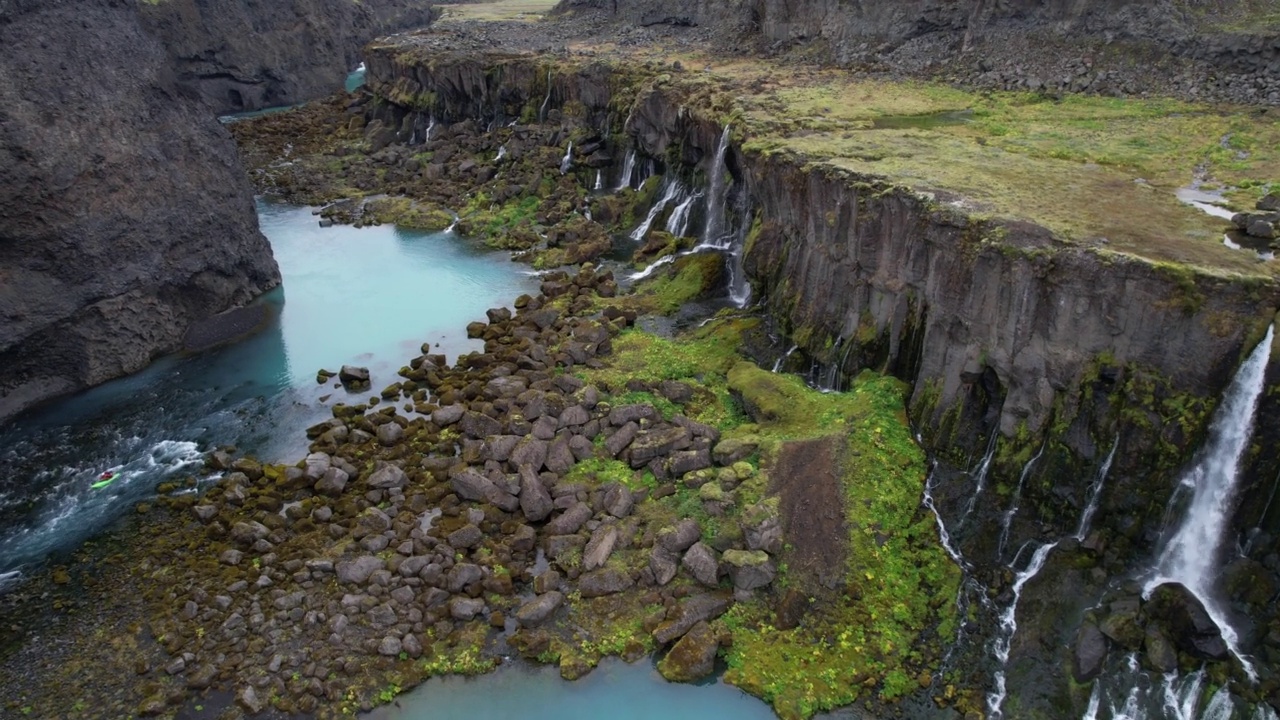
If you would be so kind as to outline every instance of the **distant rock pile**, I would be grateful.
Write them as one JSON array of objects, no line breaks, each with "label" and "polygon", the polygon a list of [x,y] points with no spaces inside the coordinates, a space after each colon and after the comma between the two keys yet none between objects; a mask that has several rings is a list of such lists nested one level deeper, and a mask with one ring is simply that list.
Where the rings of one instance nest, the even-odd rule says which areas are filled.
[{"label": "distant rock pile", "polygon": [[1274,240],[1280,237],[1280,194],[1272,192],[1264,197],[1256,203],[1256,209],[1262,212],[1254,213],[1237,213],[1231,219],[1236,228],[1250,236],[1267,240]]}]

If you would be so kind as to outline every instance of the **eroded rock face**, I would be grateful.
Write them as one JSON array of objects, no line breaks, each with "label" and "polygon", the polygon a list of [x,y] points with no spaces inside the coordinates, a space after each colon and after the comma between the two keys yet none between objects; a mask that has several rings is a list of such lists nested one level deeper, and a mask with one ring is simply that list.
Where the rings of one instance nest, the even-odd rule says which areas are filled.
[{"label": "eroded rock face", "polygon": [[[229,136],[203,105],[176,82],[162,47],[145,32],[133,3],[116,0],[20,1],[0,9],[0,189],[0,367],[0,420],[32,403],[139,370],[155,356],[181,348],[190,329],[207,330],[209,317],[243,304],[279,283],[279,274],[268,243],[258,230],[251,190]],[[262,316],[223,317],[212,336],[241,334],[262,320]],[[197,331],[203,345],[211,335]]]},{"label": "eroded rock face", "polygon": [[304,101],[339,89],[344,77],[358,64],[360,47],[373,38],[403,29],[426,27],[440,14],[428,4],[407,0],[369,0],[357,3],[346,0],[289,0],[267,3],[247,3],[240,0],[167,0],[163,2],[137,4],[145,28],[165,46],[179,80],[196,89],[217,113],[232,113]]}]

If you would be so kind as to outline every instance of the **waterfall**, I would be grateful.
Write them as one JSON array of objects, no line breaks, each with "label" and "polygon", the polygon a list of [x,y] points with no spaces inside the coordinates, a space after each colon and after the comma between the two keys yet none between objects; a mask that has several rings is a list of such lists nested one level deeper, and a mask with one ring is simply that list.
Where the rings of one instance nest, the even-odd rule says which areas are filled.
[{"label": "waterfall", "polygon": [[990,718],[1003,718],[1002,705],[1007,693],[1005,672],[1012,639],[1017,630],[1016,613],[1022,589],[1028,581],[1035,577],[1041,570],[1050,552],[1057,546],[1057,542],[1040,545],[1034,552],[1026,568],[1017,574],[1012,589],[1013,598],[999,617],[999,632],[993,643],[993,650],[1000,667],[995,676],[995,690],[987,695]]},{"label": "waterfall", "polygon": [[596,191],[600,191],[603,187],[603,179],[601,170],[597,170],[596,176],[593,188]]},{"label": "waterfall", "polygon": [[997,549],[997,558],[1003,557],[1013,519],[1019,508],[1022,492],[1026,479],[1036,463],[1043,454],[1047,444],[1047,440],[1041,447],[1038,453],[1027,462],[1020,475],[1009,510],[1005,513],[1002,519],[1002,528],[999,538]]},{"label": "waterfall", "polygon": [[629,275],[628,279],[632,281],[637,281],[648,277],[654,273],[660,267],[673,263],[677,256],[675,255],[667,255],[652,263],[643,270]]},{"label": "waterfall", "polygon": [[1093,517],[1099,504],[1103,486],[1112,464],[1119,442],[1119,436],[1117,435],[1111,450],[1100,468],[1095,480],[1088,489],[1089,497],[1078,528],[1074,536],[1076,540],[1083,541],[1087,534]]},{"label": "waterfall", "polygon": [[785,362],[798,348],[798,345],[793,345],[786,353],[777,359],[772,369],[772,373],[778,373]]},{"label": "waterfall", "polygon": [[636,156],[635,150],[633,149],[628,151],[625,157],[620,179],[616,189],[618,191],[631,187],[631,179],[634,171]]},{"label": "waterfall", "polygon": [[730,125],[725,125],[709,173],[709,182],[707,216],[701,245],[721,249],[728,249],[723,243],[723,219],[725,198],[727,187],[724,176],[727,172],[725,159],[730,137]]},{"label": "waterfall", "polygon": [[570,140],[565,154],[562,159],[560,165],[560,174],[563,176],[568,172],[572,165],[572,154],[573,142]]},{"label": "waterfall", "polygon": [[961,519],[962,524],[975,508],[977,498],[981,495],[994,457],[998,435],[998,430],[993,428],[986,451],[978,466],[973,473],[976,477],[976,487],[967,504]]},{"label": "waterfall", "polygon": [[949,532],[938,509],[934,500],[933,493],[936,482],[936,470],[937,464],[936,459],[932,464],[930,472],[926,480],[922,501],[922,505],[931,511],[935,517],[941,543],[947,553],[958,566],[966,570],[971,567],[954,545]]},{"label": "waterfall", "polygon": [[1251,679],[1256,679],[1255,670],[1238,648],[1238,636],[1219,605],[1215,585],[1222,547],[1234,507],[1240,460],[1252,434],[1255,413],[1273,340],[1274,328],[1269,326],[1266,335],[1241,366],[1227,389],[1210,425],[1208,441],[1179,484],[1192,490],[1193,496],[1181,524],[1162,550],[1151,577],[1145,584],[1144,595],[1162,583],[1173,581],[1183,584],[1203,603],[1207,612],[1220,629],[1225,642]]},{"label": "waterfall", "polygon": [[702,196],[700,192],[696,192],[686,198],[675,207],[668,219],[665,230],[675,237],[684,237],[687,232],[690,213],[693,203]]},{"label": "waterfall", "polygon": [[[747,280],[743,262],[745,253],[746,238],[751,226],[750,211],[746,194],[742,193],[737,197],[740,208],[740,217],[737,230],[732,236],[726,260],[729,278],[728,279],[730,301],[738,308],[746,307],[751,295],[751,287]],[[850,343],[845,352],[846,357],[854,343]],[[842,358],[840,367],[844,367],[844,358]]]},{"label": "waterfall", "polygon": [[496,155],[495,162],[499,162],[507,155],[507,151],[504,143],[499,148]]},{"label": "waterfall", "polygon": [[552,95],[552,70],[549,69],[547,75],[547,82],[548,86],[547,93],[539,109],[538,120],[540,124],[545,122],[546,110]]},{"label": "waterfall", "polygon": [[430,142],[432,133],[435,127],[435,122],[433,114],[429,116],[429,121],[428,126],[425,132],[424,142]]},{"label": "waterfall", "polygon": [[651,208],[645,219],[630,235],[631,239],[637,242],[643,242],[653,223],[668,203],[674,201],[683,191],[678,180],[671,180],[664,183],[662,195]]}]

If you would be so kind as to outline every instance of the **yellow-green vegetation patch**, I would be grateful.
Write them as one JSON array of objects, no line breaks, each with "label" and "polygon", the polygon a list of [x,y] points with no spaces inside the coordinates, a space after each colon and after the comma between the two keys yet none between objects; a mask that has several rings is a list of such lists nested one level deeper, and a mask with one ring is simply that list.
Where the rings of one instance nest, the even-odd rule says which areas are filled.
[{"label": "yellow-green vegetation patch", "polygon": [[783,443],[821,436],[836,437],[844,451],[838,471],[848,536],[844,585],[827,597],[792,597],[785,601],[804,608],[799,624],[788,629],[764,600],[736,605],[722,621],[733,635],[725,679],[770,702],[783,718],[797,718],[851,703],[871,691],[887,702],[928,683],[940,657],[940,638],[951,638],[954,630],[960,573],[939,545],[933,520],[919,505],[926,474],[925,455],[913,440],[905,415],[903,385],[895,379],[864,372],[847,393],[823,394],[810,389],[794,376],[777,375],[743,362],[730,371],[730,384],[762,419],[756,434],[771,440],[765,444],[764,467],[771,468]]},{"label": "yellow-green vegetation patch", "polygon": [[453,218],[445,209],[419,203],[409,198],[400,197],[396,198],[380,198],[368,201],[364,208],[365,216],[383,223],[393,223],[402,228],[423,230],[432,232],[444,230],[452,224]]},{"label": "yellow-green vegetation patch", "polygon": [[639,286],[633,295],[627,296],[639,311],[670,314],[678,310],[686,303],[707,295],[722,280],[723,260],[719,254],[706,252],[683,256],[672,262],[671,271],[659,273]]},{"label": "yellow-green vegetation patch", "polygon": [[972,214],[1027,220],[1048,227],[1065,240],[1088,243],[1137,256],[1247,274],[1271,274],[1270,265],[1260,265],[1251,254],[1231,250],[1221,243],[1226,223],[1176,200],[1174,193],[1200,175],[1233,190],[1227,196],[1238,210],[1247,210],[1266,189],[1280,185],[1280,124],[1271,112],[1246,108],[1214,107],[1163,99],[1126,99],[1073,95],[1057,99],[1031,93],[966,91],[928,83],[875,81],[811,72],[803,77],[773,76],[742,96],[748,150],[874,175],[922,191],[946,191],[963,196],[962,206]]},{"label": "yellow-green vegetation patch", "polygon": [[675,339],[666,338],[637,329],[629,329],[613,340],[613,355],[606,359],[604,368],[584,370],[579,374],[582,379],[610,389],[620,390],[632,379],[653,383],[667,380],[687,382],[694,387],[694,398],[683,407],[683,414],[695,420],[722,428],[734,427],[744,420],[728,389],[727,372],[740,358],[738,352],[743,332],[759,324],[758,318],[722,318]]}]

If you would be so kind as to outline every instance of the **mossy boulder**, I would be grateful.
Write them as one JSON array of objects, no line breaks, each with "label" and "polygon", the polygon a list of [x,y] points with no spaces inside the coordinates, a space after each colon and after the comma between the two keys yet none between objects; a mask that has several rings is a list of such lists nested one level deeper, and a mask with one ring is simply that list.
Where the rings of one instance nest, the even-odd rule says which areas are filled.
[{"label": "mossy boulder", "polygon": [[669,682],[693,682],[709,676],[714,671],[714,662],[719,646],[718,638],[708,623],[701,620],[673,646],[671,650],[658,664],[658,670]]}]

